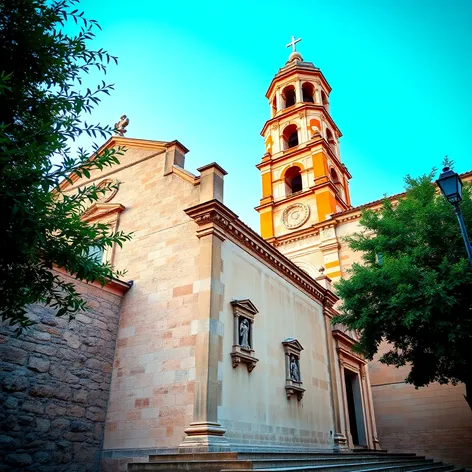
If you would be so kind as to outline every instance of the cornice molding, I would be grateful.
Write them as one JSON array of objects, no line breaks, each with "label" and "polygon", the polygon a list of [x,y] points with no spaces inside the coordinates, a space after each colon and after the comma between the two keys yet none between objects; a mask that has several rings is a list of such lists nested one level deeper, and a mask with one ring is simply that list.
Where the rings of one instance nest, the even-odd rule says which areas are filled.
[{"label": "cornice molding", "polygon": [[272,244],[276,247],[285,244],[290,243],[299,239],[309,237],[312,235],[317,235],[321,233],[324,229],[331,228],[336,228],[338,221],[333,219],[326,219],[326,220],[316,223],[307,228],[298,229],[291,232],[277,237],[270,240]]},{"label": "cornice molding", "polygon": [[330,115],[328,111],[325,106],[308,102],[298,102],[293,105],[287,108],[278,111],[275,116],[266,121],[260,133],[263,137],[269,125],[276,123],[280,123],[281,119],[286,119],[292,115],[295,119],[299,112],[309,110],[320,111],[332,127],[335,132],[339,133],[339,137],[342,137],[342,133]]},{"label": "cornice molding", "polygon": [[194,175],[190,172],[174,164],[172,167],[172,173],[173,173],[181,178],[195,186],[199,184],[200,182],[200,177]]},{"label": "cornice molding", "polygon": [[326,89],[329,95],[332,89],[320,69],[315,67],[312,63],[308,62],[303,62],[294,65],[290,64],[287,64],[279,70],[272,80],[266,93],[266,98],[270,99],[270,97],[274,88],[281,88],[282,84],[279,84],[291,75],[304,74],[318,79],[322,82]]},{"label": "cornice molding", "polygon": [[199,204],[185,210],[186,214],[196,222],[198,226],[196,234],[198,238],[211,234],[215,235],[221,239],[229,239],[247,252],[265,263],[269,267],[301,290],[307,295],[325,305],[331,308],[339,299],[332,291],[327,290],[260,236],[241,221],[238,216],[216,199],[211,201]]},{"label": "cornice molding", "polygon": [[[87,285],[90,285],[98,288],[110,293],[123,297],[126,293],[133,285],[133,281],[125,282],[118,279],[107,279],[103,286],[99,281],[91,282],[79,281]],[[71,278],[77,280],[74,276],[63,268],[53,265],[53,271]]]},{"label": "cornice molding", "polygon": [[[88,161],[92,161],[98,155],[106,149],[110,149],[115,147],[145,149],[158,151],[158,154],[165,151],[170,148],[177,147],[184,154],[190,151],[181,143],[177,140],[175,140],[168,142],[149,140],[133,138],[129,138],[118,136],[112,136],[99,148],[91,155]],[[71,187],[80,179],[76,173],[72,173],[58,185],[62,191]],[[102,175],[102,178],[116,171],[112,167],[113,171]],[[133,165],[136,163],[128,164],[129,165]]]},{"label": "cornice molding", "polygon": [[255,166],[260,170],[267,165],[270,169],[271,165],[279,163],[281,161],[293,159],[297,154],[303,154],[308,152],[313,154],[313,147],[320,146],[324,150],[337,166],[339,171],[346,176],[348,180],[352,178],[352,176],[347,168],[345,164],[343,164],[332,150],[324,137],[319,134],[315,137],[292,148],[277,152],[274,158],[271,154],[269,160],[265,154],[262,161]]},{"label": "cornice molding", "polygon": [[310,188],[304,191],[301,191],[286,197],[282,197],[278,200],[273,199],[272,201],[260,205],[254,208],[257,210],[264,208],[268,206],[276,207],[290,202],[296,202],[300,199],[303,199],[309,195],[314,193],[314,189]]},{"label": "cornice molding", "polygon": [[106,216],[113,214],[118,214],[124,211],[125,207],[121,204],[115,203],[95,203],[82,215],[81,220],[89,222],[99,218],[101,219]]},{"label": "cornice molding", "polygon": [[282,246],[293,243],[311,238],[315,238],[320,235],[320,231],[313,231],[307,234],[302,234],[296,237],[290,239],[279,241],[277,239],[273,242],[273,246],[276,247]]},{"label": "cornice molding", "polygon": [[352,338],[344,332],[338,329],[332,330],[332,335],[336,343],[336,349],[341,359],[345,361],[349,361],[363,365],[367,364],[366,359],[362,355],[352,351],[352,347],[358,342]]}]

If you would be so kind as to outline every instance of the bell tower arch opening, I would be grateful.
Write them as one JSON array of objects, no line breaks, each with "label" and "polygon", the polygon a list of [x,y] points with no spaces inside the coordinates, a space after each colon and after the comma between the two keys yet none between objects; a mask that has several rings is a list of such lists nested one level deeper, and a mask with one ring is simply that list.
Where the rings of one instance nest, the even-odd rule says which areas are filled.
[{"label": "bell tower arch opening", "polygon": [[285,185],[285,196],[289,196],[302,191],[303,190],[303,186],[301,173],[301,169],[297,166],[293,166],[288,169],[285,173],[284,177]]},{"label": "bell tower arch opening", "polygon": [[343,200],[345,199],[344,187],[340,179],[338,174],[334,168],[331,168],[330,173],[332,182],[333,182]]},{"label": "bell tower arch opening", "polygon": [[296,101],[296,96],[295,87],[292,85],[288,85],[290,86],[285,87],[282,92],[282,97],[284,100],[284,109],[292,106],[295,105]]},{"label": "bell tower arch opening", "polygon": [[308,82],[304,82],[302,86],[302,96],[303,102],[308,103],[314,103],[315,101],[314,99],[315,93],[314,85]]},{"label": "bell tower arch opening", "polygon": [[286,127],[283,132],[284,150],[285,150],[298,146],[299,142],[297,125],[293,124]]},{"label": "bell tower arch opening", "polygon": [[335,153],[336,151],[336,141],[332,132],[329,128],[326,128],[326,139],[328,143],[331,150]]}]

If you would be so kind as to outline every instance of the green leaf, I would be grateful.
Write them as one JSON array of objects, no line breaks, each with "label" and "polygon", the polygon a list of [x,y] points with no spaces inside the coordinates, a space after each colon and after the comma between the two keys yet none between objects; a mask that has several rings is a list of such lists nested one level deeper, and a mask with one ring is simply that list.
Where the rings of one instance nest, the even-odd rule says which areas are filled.
[{"label": "green leaf", "polygon": [[[101,49],[94,51],[88,47],[99,24],[94,20],[86,19],[84,13],[72,8],[77,2],[51,2],[44,0],[10,0],[2,3],[0,10],[0,25],[9,25],[2,29],[2,58],[0,76],[0,155],[2,226],[0,235],[0,318],[21,329],[31,325],[26,306],[32,303],[44,303],[55,309],[58,316],[69,315],[85,308],[85,302],[73,285],[61,279],[51,269],[54,265],[63,268],[78,279],[103,283],[118,274],[111,266],[99,263],[87,255],[99,237],[102,248],[128,239],[126,235],[116,235],[105,229],[82,221],[81,217],[91,202],[98,200],[96,186],[87,182],[92,172],[115,164],[124,151],[116,149],[90,159],[91,154],[82,149],[73,155],[69,144],[83,133],[108,138],[113,131],[112,127],[84,122],[84,113],[91,113],[104,94],[108,94],[112,87],[99,80],[96,87],[91,86],[84,92],[81,86],[83,77],[94,66],[106,73],[108,53]],[[83,23],[78,32],[70,23],[79,20]],[[73,187],[76,193],[67,193]]]}]

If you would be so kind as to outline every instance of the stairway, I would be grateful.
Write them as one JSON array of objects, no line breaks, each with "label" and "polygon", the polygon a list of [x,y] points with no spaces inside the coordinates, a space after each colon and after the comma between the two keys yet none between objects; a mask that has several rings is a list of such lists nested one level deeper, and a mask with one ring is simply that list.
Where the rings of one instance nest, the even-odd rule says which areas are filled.
[{"label": "stairway", "polygon": [[345,472],[352,471],[379,472],[383,471],[392,472],[462,471],[465,469],[457,469],[450,465],[438,462],[413,454],[390,454],[386,452],[379,452],[362,451],[353,453],[322,453],[286,452],[246,452],[210,453],[194,453],[151,455],[148,463],[128,463],[128,472],[254,472]]}]

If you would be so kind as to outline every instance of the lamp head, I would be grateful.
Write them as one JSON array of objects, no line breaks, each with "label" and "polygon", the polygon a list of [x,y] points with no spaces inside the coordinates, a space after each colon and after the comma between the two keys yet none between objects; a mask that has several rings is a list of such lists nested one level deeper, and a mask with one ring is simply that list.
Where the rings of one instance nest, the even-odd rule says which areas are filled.
[{"label": "lamp head", "polygon": [[448,167],[445,167],[436,182],[446,199],[453,205],[454,205],[462,201],[462,182],[458,174],[452,170]]}]

